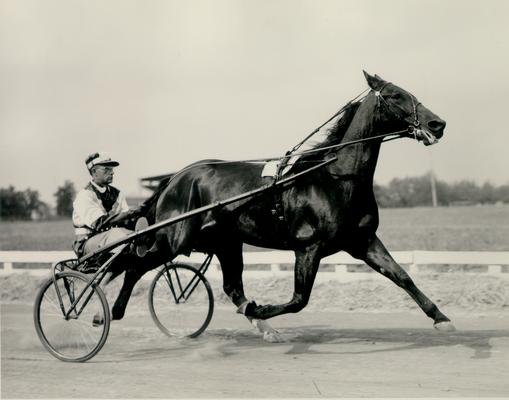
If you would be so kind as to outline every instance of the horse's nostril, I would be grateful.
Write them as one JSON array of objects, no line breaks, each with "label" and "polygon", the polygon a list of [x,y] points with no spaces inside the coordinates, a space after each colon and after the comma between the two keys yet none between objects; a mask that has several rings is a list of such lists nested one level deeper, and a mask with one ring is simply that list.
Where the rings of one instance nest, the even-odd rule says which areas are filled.
[{"label": "horse's nostril", "polygon": [[427,123],[427,124],[430,129],[435,132],[438,132],[443,131],[446,125],[446,122],[442,120],[432,120]]}]

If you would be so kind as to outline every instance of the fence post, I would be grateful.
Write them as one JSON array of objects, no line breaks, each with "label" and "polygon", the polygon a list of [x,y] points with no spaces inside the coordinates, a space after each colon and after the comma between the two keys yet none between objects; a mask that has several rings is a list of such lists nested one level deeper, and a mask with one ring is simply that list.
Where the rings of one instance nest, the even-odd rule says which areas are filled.
[{"label": "fence post", "polygon": [[412,251],[411,262],[412,263],[408,264],[407,271],[410,275],[411,274],[418,271],[418,266],[416,262],[416,255],[415,251]]},{"label": "fence post", "polygon": [[12,262],[4,262],[3,265],[3,271],[6,273],[12,273],[13,271],[13,266]]},{"label": "fence post", "polygon": [[502,273],[502,266],[500,265],[488,265],[488,273],[491,274],[497,274]]},{"label": "fence post", "polygon": [[274,264],[270,264],[270,270],[272,274],[278,274],[280,271],[280,265],[277,263],[272,263]]},{"label": "fence post", "polygon": [[418,267],[417,264],[413,263],[412,264],[408,264],[407,271],[410,274],[416,273],[418,271]]}]

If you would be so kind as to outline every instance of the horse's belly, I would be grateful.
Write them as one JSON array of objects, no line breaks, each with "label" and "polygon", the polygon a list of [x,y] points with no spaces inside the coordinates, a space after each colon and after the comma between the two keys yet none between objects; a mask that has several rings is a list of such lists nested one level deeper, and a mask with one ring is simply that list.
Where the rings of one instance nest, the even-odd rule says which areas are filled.
[{"label": "horse's belly", "polygon": [[285,220],[281,220],[270,211],[263,211],[258,213],[246,213],[239,216],[237,227],[241,240],[245,243],[250,244],[255,246],[282,249],[288,248],[289,234],[287,222]]}]

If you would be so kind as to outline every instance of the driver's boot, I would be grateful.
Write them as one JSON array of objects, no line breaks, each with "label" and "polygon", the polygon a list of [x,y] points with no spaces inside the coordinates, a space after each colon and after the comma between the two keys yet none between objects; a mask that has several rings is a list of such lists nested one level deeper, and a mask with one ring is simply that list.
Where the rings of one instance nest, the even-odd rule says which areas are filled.
[{"label": "driver's boot", "polygon": [[[134,251],[138,257],[144,257],[149,252],[155,251],[156,249],[154,245],[154,236],[153,232],[151,232],[137,239],[135,239],[131,246],[131,250],[135,250]],[[137,232],[147,228],[149,225],[148,220],[144,217],[140,217],[137,221],[135,227],[135,232]]]}]

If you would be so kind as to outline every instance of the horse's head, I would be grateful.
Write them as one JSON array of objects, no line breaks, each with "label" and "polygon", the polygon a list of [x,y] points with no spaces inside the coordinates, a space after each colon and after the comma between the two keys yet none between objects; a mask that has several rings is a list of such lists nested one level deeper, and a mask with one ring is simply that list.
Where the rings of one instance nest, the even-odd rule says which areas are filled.
[{"label": "horse's head", "polygon": [[408,134],[418,140],[422,140],[425,145],[430,145],[436,143],[443,135],[446,124],[446,122],[420,103],[415,96],[401,88],[391,83],[384,80],[376,75],[372,76],[364,71],[365,77],[369,86],[373,92],[383,113],[383,119],[391,123],[398,129],[403,129],[408,128]]}]

